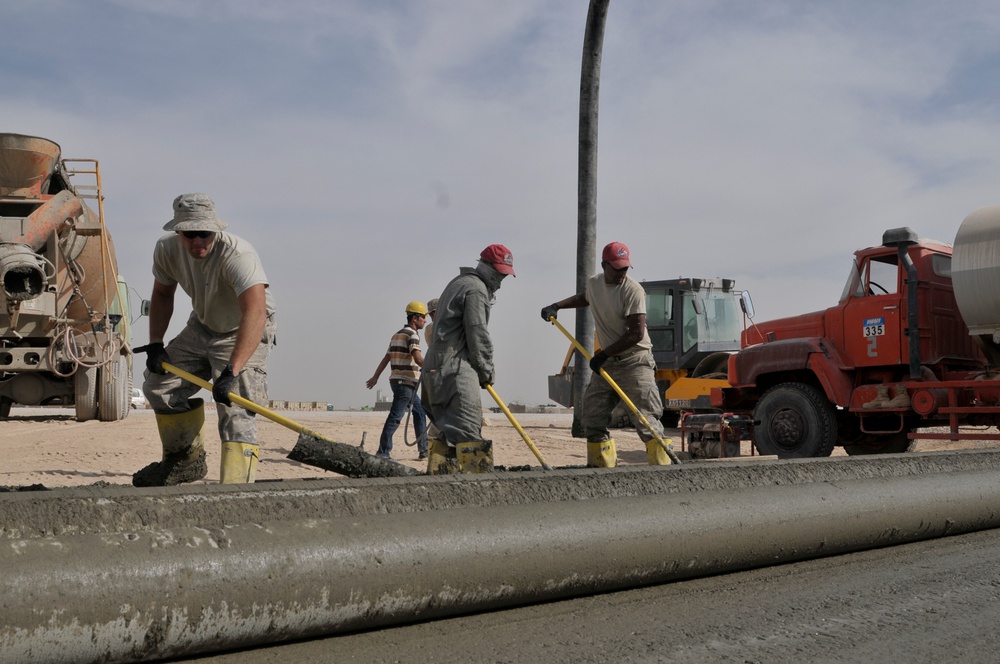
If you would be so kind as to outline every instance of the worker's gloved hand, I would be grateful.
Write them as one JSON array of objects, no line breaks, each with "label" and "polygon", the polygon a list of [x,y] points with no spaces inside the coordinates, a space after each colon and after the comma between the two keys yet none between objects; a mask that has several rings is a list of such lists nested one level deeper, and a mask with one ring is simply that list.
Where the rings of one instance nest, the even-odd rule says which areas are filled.
[{"label": "worker's gloved hand", "polygon": [[478,373],[478,376],[481,389],[485,389],[487,385],[492,385],[494,382],[494,372],[491,370],[487,371],[483,370]]},{"label": "worker's gloved hand", "polygon": [[603,351],[597,351],[592,357],[589,363],[590,368],[596,373],[600,373],[600,371],[609,358]]},{"label": "worker's gloved hand", "polygon": [[222,403],[228,406],[232,406],[229,396],[237,379],[233,372],[232,364],[228,364],[225,368],[214,382],[212,392],[214,400],[218,403]]},{"label": "worker's gloved hand", "polygon": [[152,373],[164,375],[168,373],[162,366],[163,362],[170,362],[170,359],[166,351],[162,342],[154,342],[143,346],[134,348],[133,353],[146,353],[146,369]]},{"label": "worker's gloved hand", "polygon": [[557,318],[557,312],[559,308],[556,304],[551,304],[541,309],[541,316],[544,321],[549,322],[550,318]]}]

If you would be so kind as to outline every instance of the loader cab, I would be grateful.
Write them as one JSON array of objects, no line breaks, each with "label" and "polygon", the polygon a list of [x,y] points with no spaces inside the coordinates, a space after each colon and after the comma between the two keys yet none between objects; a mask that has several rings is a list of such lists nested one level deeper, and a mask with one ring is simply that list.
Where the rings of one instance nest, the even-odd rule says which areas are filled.
[{"label": "loader cab", "polygon": [[728,279],[700,279],[686,278],[641,283],[646,293],[647,327],[658,369],[693,369],[704,358],[717,352],[731,352],[739,349],[743,326],[742,293],[734,289],[735,281]]}]

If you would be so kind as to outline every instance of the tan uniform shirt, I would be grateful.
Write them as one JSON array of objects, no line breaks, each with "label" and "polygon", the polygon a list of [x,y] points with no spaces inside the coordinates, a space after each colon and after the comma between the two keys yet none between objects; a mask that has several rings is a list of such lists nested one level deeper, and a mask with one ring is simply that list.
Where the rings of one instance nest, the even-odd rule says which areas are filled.
[{"label": "tan uniform shirt", "polygon": [[[192,301],[192,309],[200,322],[216,333],[228,333],[238,329],[242,314],[237,297],[254,284],[268,284],[260,259],[249,242],[229,233],[218,232],[210,252],[204,259],[196,259],[186,252],[178,235],[171,233],[160,238],[154,248],[153,263],[153,275],[157,282],[167,285],[179,285]],[[267,314],[274,314],[274,303],[270,289],[266,288]]]},{"label": "tan uniform shirt", "polygon": [[[602,348],[610,346],[627,332],[627,316],[646,313],[645,291],[637,281],[627,275],[623,284],[605,284],[603,271],[591,278],[587,283],[586,296],[595,320],[595,325],[599,343]],[[644,330],[643,338],[634,346],[624,351],[622,355],[630,355],[636,352],[652,350],[652,344],[647,330]]]}]

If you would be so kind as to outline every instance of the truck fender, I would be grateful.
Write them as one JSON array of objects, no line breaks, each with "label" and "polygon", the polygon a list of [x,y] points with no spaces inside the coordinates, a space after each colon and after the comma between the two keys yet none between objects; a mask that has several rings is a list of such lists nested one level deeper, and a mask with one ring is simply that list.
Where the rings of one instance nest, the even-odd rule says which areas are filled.
[{"label": "truck fender", "polygon": [[732,385],[736,387],[752,386],[757,384],[759,376],[769,374],[802,371],[808,367],[811,356],[815,354],[829,355],[828,346],[822,343],[822,338],[801,338],[767,342],[747,347],[738,352],[730,362],[730,378]]},{"label": "truck fender", "polygon": [[853,389],[852,381],[840,367],[844,366],[835,350],[828,347],[825,353],[815,353],[809,356],[808,368],[816,377],[826,396],[831,403],[844,407],[849,405]]}]

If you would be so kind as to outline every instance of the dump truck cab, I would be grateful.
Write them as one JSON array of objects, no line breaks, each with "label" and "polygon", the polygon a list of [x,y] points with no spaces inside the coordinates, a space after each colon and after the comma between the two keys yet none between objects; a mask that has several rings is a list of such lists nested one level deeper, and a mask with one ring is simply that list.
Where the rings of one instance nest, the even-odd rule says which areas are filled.
[{"label": "dump truck cab", "polygon": [[[730,387],[713,391],[711,403],[727,411],[753,413],[759,450],[784,457],[829,455],[836,444],[844,446],[849,453],[904,451],[909,446],[908,433],[921,422],[920,414],[910,409],[908,382],[941,381],[964,376],[983,365],[984,360],[959,312],[952,282],[952,245],[919,238],[909,227],[885,231],[882,245],[856,251],[838,304],[825,310],[756,324],[743,334],[744,348],[730,358],[728,369]],[[888,409],[865,406],[879,401],[880,390],[893,386],[905,407]]]}]

